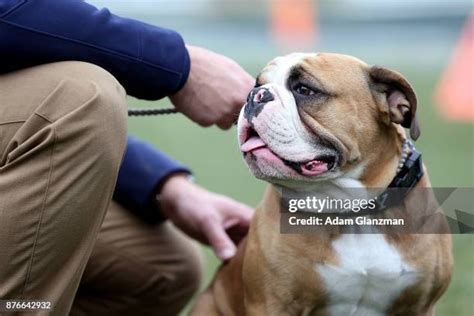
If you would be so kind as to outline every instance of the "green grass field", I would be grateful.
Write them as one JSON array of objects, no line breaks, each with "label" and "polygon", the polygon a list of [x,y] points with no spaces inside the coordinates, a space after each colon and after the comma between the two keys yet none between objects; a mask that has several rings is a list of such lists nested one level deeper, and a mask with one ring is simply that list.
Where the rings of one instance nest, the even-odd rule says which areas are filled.
[{"label": "green grass field", "polygon": [[[149,141],[168,154],[191,167],[194,171],[198,183],[211,190],[227,195],[256,207],[262,195],[265,184],[253,178],[245,166],[237,146],[235,127],[226,133],[214,128],[203,129],[192,123],[180,115],[154,118],[133,118],[129,120],[130,132],[144,140]],[[474,187],[474,132],[472,124],[448,122],[439,117],[432,100],[433,91],[441,69],[416,69],[412,67],[398,68],[413,84],[418,94],[419,100],[418,106],[422,135],[415,145],[423,152],[424,161],[428,168],[432,184],[437,187]],[[474,290],[474,235],[455,235],[454,240],[455,269],[453,279],[449,289],[438,305],[438,315],[473,316],[474,304],[472,294]],[[204,250],[207,265],[206,284],[211,277],[219,263],[209,250]],[[130,99],[130,106],[152,106],[157,105]],[[256,74],[262,65],[244,65],[251,73]],[[167,104],[166,100],[159,104]]]}]

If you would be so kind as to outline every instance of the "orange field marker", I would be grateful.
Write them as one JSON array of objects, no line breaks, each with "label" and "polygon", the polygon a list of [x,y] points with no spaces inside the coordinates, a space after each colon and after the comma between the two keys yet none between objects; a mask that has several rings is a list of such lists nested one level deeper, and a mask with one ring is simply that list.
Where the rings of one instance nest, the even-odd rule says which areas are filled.
[{"label": "orange field marker", "polygon": [[468,18],[461,35],[460,39],[450,60],[437,86],[435,98],[442,116],[448,119],[460,121],[470,122],[474,121],[474,10]]},{"label": "orange field marker", "polygon": [[270,9],[270,25],[272,36],[283,49],[296,50],[309,50],[313,49],[317,41],[318,33],[316,9],[315,1],[309,0],[274,0],[269,2],[271,6]]}]

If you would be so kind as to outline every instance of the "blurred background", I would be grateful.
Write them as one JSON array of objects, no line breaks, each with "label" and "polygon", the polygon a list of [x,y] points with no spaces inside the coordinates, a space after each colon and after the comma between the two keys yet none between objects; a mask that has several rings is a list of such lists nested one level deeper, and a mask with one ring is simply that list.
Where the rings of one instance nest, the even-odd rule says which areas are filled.
[{"label": "blurred background", "polygon": [[[328,0],[324,1],[298,0],[251,1],[247,0],[127,0],[90,0],[99,7],[106,7],[116,14],[141,20],[152,24],[177,30],[189,44],[202,46],[231,57],[254,75],[273,57],[293,51],[318,51],[335,52],[353,55],[369,63],[392,68],[404,74],[413,85],[419,97],[418,107],[422,136],[415,144],[423,153],[433,187],[474,187],[474,65],[474,23],[472,2],[468,0]],[[214,128],[202,129],[180,115],[162,117],[144,118],[129,118],[130,133],[155,145],[168,154],[192,168],[199,184],[209,189],[232,197],[253,206],[257,206],[266,184],[253,178],[245,166],[237,146],[235,128],[224,132]],[[474,235],[455,235],[454,240],[455,270],[450,288],[438,305],[438,315],[474,315]],[[206,263],[206,285],[219,263],[210,251],[204,248]],[[153,103],[130,99],[130,107],[166,106],[170,103],[166,100]]]}]

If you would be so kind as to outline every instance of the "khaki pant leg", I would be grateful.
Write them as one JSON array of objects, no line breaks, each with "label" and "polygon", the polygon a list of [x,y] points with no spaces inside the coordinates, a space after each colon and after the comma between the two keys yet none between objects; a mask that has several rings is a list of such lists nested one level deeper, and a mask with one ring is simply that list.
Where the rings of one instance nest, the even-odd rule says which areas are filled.
[{"label": "khaki pant leg", "polygon": [[51,315],[67,315],[69,311],[83,272],[112,196],[118,171],[126,144],[126,107],[125,92],[118,82],[106,71],[96,66],[81,62],[61,62],[48,64],[0,75],[0,299],[30,299],[51,301],[54,309]]},{"label": "khaki pant leg", "polygon": [[119,204],[112,202],[107,213],[92,254],[85,271],[70,314],[76,316],[133,315],[145,315],[177,316],[199,287],[202,273],[202,261],[199,247],[192,241],[168,222],[155,225],[146,224]]}]

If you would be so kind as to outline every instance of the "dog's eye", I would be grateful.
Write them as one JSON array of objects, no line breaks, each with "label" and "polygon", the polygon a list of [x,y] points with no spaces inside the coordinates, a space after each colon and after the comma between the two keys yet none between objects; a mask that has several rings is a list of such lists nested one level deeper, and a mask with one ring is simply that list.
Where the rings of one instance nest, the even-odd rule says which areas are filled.
[{"label": "dog's eye", "polygon": [[293,90],[297,93],[304,96],[312,96],[316,94],[317,92],[307,86],[303,84],[297,84],[294,88]]}]

